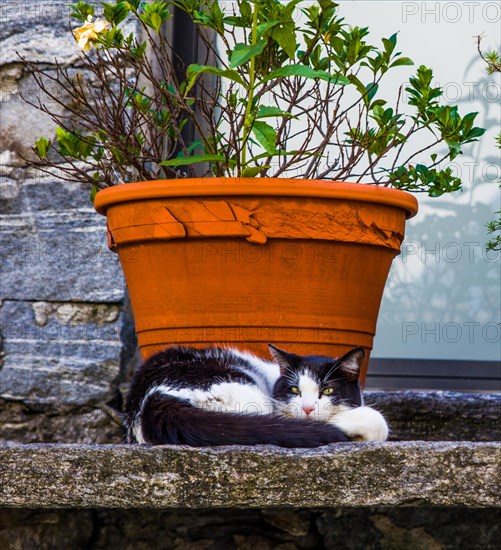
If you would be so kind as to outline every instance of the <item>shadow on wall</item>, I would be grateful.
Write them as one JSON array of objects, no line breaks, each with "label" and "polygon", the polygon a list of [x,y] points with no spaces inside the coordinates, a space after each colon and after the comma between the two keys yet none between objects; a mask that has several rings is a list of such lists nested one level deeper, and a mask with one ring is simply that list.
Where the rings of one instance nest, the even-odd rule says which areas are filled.
[{"label": "shadow on wall", "polygon": [[483,204],[469,205],[459,205],[451,201],[441,205],[446,217],[440,214],[427,214],[411,226],[408,239],[403,243],[401,260],[394,267],[385,298],[394,308],[383,311],[383,322],[394,323],[403,318],[419,320],[426,322],[460,322],[466,319],[477,319],[482,322],[494,322],[498,320],[499,292],[499,265],[500,253],[496,251],[486,251],[484,247],[486,241],[485,222],[491,214],[491,206]]}]

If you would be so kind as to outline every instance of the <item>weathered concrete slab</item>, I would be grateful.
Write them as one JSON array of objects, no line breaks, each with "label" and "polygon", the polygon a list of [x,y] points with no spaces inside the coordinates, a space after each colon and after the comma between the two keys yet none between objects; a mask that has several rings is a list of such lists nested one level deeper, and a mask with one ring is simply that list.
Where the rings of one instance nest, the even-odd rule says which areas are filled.
[{"label": "weathered concrete slab", "polygon": [[150,448],[141,446],[109,445],[31,445],[0,448],[0,505],[4,507],[64,508],[268,508],[390,506],[433,506],[492,507],[501,506],[501,443],[421,442],[341,444],[314,450],[289,450],[270,447],[251,448],[235,447],[198,449],[175,446]]}]

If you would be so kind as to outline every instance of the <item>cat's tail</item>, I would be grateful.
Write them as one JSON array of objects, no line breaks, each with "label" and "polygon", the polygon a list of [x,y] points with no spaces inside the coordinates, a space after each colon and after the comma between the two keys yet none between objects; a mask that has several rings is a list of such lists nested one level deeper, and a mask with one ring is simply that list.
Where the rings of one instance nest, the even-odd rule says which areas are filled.
[{"label": "cat's tail", "polygon": [[285,447],[317,447],[335,442],[350,441],[349,437],[340,429],[333,425],[318,421],[282,418],[269,415],[252,415],[216,412],[194,407],[188,401],[154,392],[144,402],[140,412],[136,416],[127,418],[128,442],[136,441],[153,445],[164,444],[183,444],[192,446],[241,445],[270,444]]}]

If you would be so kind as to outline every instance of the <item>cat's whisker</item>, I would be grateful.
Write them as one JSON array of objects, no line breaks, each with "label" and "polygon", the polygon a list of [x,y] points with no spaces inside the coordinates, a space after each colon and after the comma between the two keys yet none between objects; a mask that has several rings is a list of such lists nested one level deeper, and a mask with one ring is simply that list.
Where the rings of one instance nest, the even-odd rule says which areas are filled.
[{"label": "cat's whisker", "polygon": [[335,364],[327,373],[324,377],[324,380],[328,380],[331,376],[339,367],[339,365]]},{"label": "cat's whisker", "polygon": [[343,377],[335,378],[331,378],[323,377],[325,378],[321,381],[324,383],[331,382],[336,382],[344,380],[344,378]]}]

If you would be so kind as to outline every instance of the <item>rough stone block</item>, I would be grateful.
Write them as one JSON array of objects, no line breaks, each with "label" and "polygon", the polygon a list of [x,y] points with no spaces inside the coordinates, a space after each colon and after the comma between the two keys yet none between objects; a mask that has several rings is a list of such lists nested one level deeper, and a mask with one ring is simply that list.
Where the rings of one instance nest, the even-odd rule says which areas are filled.
[{"label": "rough stone block", "polygon": [[45,177],[37,181],[24,182],[17,197],[2,201],[2,214],[0,218],[0,295],[7,299],[42,301],[64,301],[117,302],[123,299],[124,291],[123,277],[117,256],[107,248],[105,219],[94,211],[87,192],[80,185],[60,182]]},{"label": "rough stone block", "polygon": [[15,63],[19,59],[15,52],[27,55],[34,61],[52,64],[56,55],[64,62],[75,62],[78,51],[74,46],[74,42],[68,30],[69,3],[65,0],[43,0],[35,3],[30,0],[6,0],[0,4],[0,40],[3,44],[0,60],[1,64]]},{"label": "rough stone block", "polygon": [[64,445],[34,445],[0,448],[0,501],[4,507],[85,508],[301,508],[381,506],[435,506],[492,507],[501,506],[501,443],[419,442],[338,444],[316,449],[284,449],[268,446],[244,447],[192,448],[180,446],[164,446],[156,447],[121,445],[86,446]]},{"label": "rough stone block", "polygon": [[460,441],[501,441],[501,393],[465,393],[438,391],[434,392],[402,391],[389,392],[365,392],[365,403],[371,405],[384,414],[390,426],[390,438],[394,440]]},{"label": "rough stone block", "polygon": [[115,443],[119,444],[124,442],[124,431],[113,409],[104,405],[97,407],[69,408],[58,406],[53,407],[36,404],[8,401],[0,399],[0,445],[28,444],[33,443],[63,443],[94,444]]},{"label": "rough stone block", "polygon": [[[89,406],[107,402],[116,395],[120,368],[120,354],[121,348],[120,333],[122,318],[117,304],[96,305],[82,304],[48,304],[51,314],[46,311],[42,317],[40,305],[22,301],[5,301],[0,309],[0,322],[5,356],[0,374],[0,398],[54,406]],[[71,318],[58,314],[58,309]],[[91,311],[98,312],[92,317]]]},{"label": "rough stone block", "polygon": [[55,511],[51,512],[35,510],[12,510],[5,514],[0,513],[0,546],[5,549],[12,550],[16,549],[29,550],[78,550],[90,547],[92,542],[93,522],[93,515],[91,511]]},{"label": "rough stone block", "polygon": [[[321,510],[258,510],[240,509],[210,510],[20,510],[7,509],[0,510],[0,544],[2,548],[21,548],[25,550],[105,550],[113,549],[134,550],[147,550],[161,548],[172,550],[436,550],[498,550],[501,533],[499,511],[493,509],[385,508],[344,509]],[[287,525],[278,525],[274,518],[287,516]]]},{"label": "rough stone block", "polygon": [[501,531],[500,511],[495,509],[447,508],[437,508],[420,507],[416,508],[373,509],[369,508],[327,510],[315,520],[323,541],[324,547],[329,550],[358,550],[362,549],[385,550],[497,550]]}]

